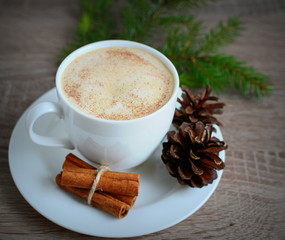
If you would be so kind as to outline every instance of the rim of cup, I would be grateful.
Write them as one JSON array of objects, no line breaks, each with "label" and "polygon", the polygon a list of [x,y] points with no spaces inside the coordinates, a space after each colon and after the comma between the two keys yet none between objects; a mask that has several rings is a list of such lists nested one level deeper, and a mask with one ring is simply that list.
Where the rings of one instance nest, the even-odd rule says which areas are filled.
[{"label": "rim of cup", "polygon": [[[147,45],[140,43],[132,41],[124,40],[104,40],[85,45],[77,49],[68,55],[61,63],[57,70],[56,75],[56,85],[57,93],[62,100],[71,108],[77,113],[87,118],[102,122],[115,123],[113,124],[122,123],[127,123],[139,121],[143,119],[151,118],[152,116],[157,114],[162,111],[170,104],[171,104],[174,99],[173,98],[177,99],[177,95],[179,87],[179,78],[178,73],[173,63],[163,54],[157,50]],[[137,118],[125,120],[119,120],[105,119],[93,116],[86,113],[78,109],[68,101],[64,96],[62,92],[61,85],[61,77],[66,67],[75,59],[83,54],[94,50],[108,47],[123,47],[138,48],[146,51],[158,58],[166,65],[173,75],[174,79],[174,88],[171,96],[167,102],[161,107],[155,111],[147,115]]]}]

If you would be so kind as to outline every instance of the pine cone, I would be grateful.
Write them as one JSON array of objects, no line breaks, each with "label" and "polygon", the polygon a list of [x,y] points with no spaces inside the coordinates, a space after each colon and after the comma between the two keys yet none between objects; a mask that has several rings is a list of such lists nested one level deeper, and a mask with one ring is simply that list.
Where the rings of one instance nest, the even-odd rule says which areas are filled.
[{"label": "pine cone", "polygon": [[177,178],[178,182],[183,185],[188,185],[192,187],[198,187],[200,188],[211,183],[217,178],[217,174],[216,170],[220,170],[224,168],[224,162],[218,157],[219,152],[227,148],[226,144],[215,137],[211,137],[213,129],[212,124],[205,124],[200,121],[193,123],[184,123],[179,127],[178,131],[169,131],[167,137],[168,141],[163,143],[162,159],[167,168],[170,175]]},{"label": "pine cone", "polygon": [[[182,100],[180,99],[176,100],[181,104],[181,109],[176,109],[173,121],[173,123],[177,128],[184,122],[194,122],[201,121],[206,124],[208,123],[220,125],[222,124],[212,115],[215,114],[222,114],[222,109],[225,104],[218,102],[218,97],[210,96],[211,90],[209,86],[199,95],[193,95],[189,89],[185,87],[182,87],[183,94],[182,95]],[[205,103],[208,101],[216,101],[216,103]]]}]

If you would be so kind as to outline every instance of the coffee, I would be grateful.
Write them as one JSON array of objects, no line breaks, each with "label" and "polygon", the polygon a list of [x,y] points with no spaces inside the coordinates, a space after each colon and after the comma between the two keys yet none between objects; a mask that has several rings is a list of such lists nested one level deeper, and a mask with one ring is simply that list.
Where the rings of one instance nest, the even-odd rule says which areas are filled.
[{"label": "coffee", "polygon": [[163,106],[170,98],[174,89],[174,78],[171,72],[163,62],[151,54],[143,50],[137,48],[123,47],[109,47],[96,50],[83,54],[72,61],[66,68],[61,78],[61,86],[64,95],[67,101],[86,114],[100,118],[115,120],[125,120],[139,118],[151,114]]}]

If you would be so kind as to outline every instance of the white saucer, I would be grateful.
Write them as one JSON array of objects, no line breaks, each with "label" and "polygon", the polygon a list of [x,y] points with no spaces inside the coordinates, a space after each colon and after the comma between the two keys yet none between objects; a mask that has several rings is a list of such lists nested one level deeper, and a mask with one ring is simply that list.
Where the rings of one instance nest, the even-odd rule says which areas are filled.
[{"label": "white saucer", "polygon": [[[126,217],[122,219],[118,219],[93,207],[88,206],[83,200],[72,196],[58,187],[55,182],[55,177],[61,170],[64,159],[69,150],[58,148],[51,148],[38,146],[31,142],[26,133],[24,124],[27,110],[19,120],[14,130],[10,141],[9,150],[9,164],[12,176],[19,190],[24,197],[34,209],[47,218],[57,224],[73,231],[93,236],[108,237],[130,237],[144,235],[165,229],[176,224],[185,219],[197,211],[209,198],[216,188],[221,178],[222,171],[218,171],[218,178],[210,185],[201,189],[194,189],[187,186],[180,186],[175,179],[169,175],[160,157],[161,156],[162,146],[159,147],[150,159],[138,167],[134,168],[128,171],[141,174],[141,181],[140,194],[135,204]],[[61,120],[56,120],[54,116],[47,116],[38,121],[39,123],[35,126],[37,131],[56,136],[64,134],[62,130]],[[56,90],[52,89],[39,98],[34,104],[43,101],[57,101]],[[216,135],[222,141],[222,135],[218,127]],[[225,160],[225,151],[221,151],[220,155],[223,161]],[[82,156],[76,151],[72,151],[81,158]]]}]

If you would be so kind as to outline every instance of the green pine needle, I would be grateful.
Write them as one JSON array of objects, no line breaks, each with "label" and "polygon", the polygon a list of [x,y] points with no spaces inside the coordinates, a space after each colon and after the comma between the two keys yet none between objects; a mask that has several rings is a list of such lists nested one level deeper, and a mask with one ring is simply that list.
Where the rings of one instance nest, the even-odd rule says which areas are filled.
[{"label": "green pine needle", "polygon": [[112,28],[113,24],[111,21],[109,10],[111,5],[113,1],[111,0],[81,0],[80,3],[81,12],[81,16],[79,21],[75,38],[64,48],[60,54],[59,59],[59,63],[69,54],[76,49],[80,47],[89,43],[98,41],[106,39],[110,39],[113,38],[113,33]]},{"label": "green pine needle", "polygon": [[124,7],[123,12],[123,22],[125,27],[124,31],[121,36],[122,39],[126,39],[136,41],[145,41],[149,36],[149,32],[151,28],[155,25],[156,19],[162,7],[162,1],[129,1],[128,5]]},{"label": "green pine needle", "polygon": [[225,46],[225,45],[233,42],[236,37],[240,35],[241,31],[244,30],[244,29],[241,22],[239,17],[234,17],[229,19],[228,19],[227,23],[220,22],[218,26],[212,29],[211,29],[209,33],[205,35],[204,40],[199,48],[196,52],[195,55],[200,56],[206,53],[208,54],[214,52],[215,52],[221,47]]},{"label": "green pine needle", "polygon": [[202,22],[196,20],[195,16],[187,16],[179,17],[175,16],[167,19],[163,19],[163,24],[167,21],[168,36],[167,40],[163,46],[162,45],[161,51],[168,56],[171,60],[175,60],[177,58],[183,59],[187,59],[191,58],[196,50],[197,46],[201,41],[202,31]]},{"label": "green pine needle", "polygon": [[242,91],[246,95],[253,94],[260,99],[261,94],[268,95],[272,89],[269,82],[269,77],[265,75],[258,72],[252,67],[247,66],[245,62],[239,60],[235,57],[222,54],[219,55],[209,56],[198,59],[202,62],[207,66],[209,66],[215,70],[213,71],[220,74],[220,79],[223,79],[224,85],[227,86],[231,86],[236,88]]},{"label": "green pine needle", "polygon": [[[214,2],[217,0],[165,0],[161,2],[163,2],[165,6],[170,7],[176,7],[178,6],[183,8],[187,7],[188,8],[202,7],[206,5],[210,2]],[[155,1],[157,0],[152,0]]]}]

